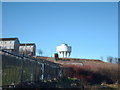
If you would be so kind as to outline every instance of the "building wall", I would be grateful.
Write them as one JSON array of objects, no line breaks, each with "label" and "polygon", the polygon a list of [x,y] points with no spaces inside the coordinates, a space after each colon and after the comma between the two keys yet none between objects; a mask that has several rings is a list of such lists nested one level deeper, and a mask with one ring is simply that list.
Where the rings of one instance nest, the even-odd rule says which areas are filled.
[{"label": "building wall", "polygon": [[2,41],[0,41],[0,49],[7,50],[14,53],[19,54],[19,42],[16,38],[16,40]]},{"label": "building wall", "polygon": [[14,43],[14,53],[15,51],[18,55],[19,53],[19,49],[20,43],[18,39],[16,39]]},{"label": "building wall", "polygon": [[1,47],[0,48],[3,49],[14,49],[14,42],[16,41],[0,41],[0,45]]},{"label": "building wall", "polygon": [[34,45],[27,45],[23,46],[20,46],[19,49],[19,53],[22,54],[28,55],[35,56],[35,52],[36,48]]}]

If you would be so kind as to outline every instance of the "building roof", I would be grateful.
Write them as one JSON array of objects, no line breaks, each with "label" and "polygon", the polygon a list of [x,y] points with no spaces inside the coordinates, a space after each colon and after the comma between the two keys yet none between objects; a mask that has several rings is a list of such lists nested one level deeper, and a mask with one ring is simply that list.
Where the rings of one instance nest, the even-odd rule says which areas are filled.
[{"label": "building roof", "polygon": [[20,46],[23,46],[27,45],[28,46],[35,45],[35,43],[24,43],[20,44]]},{"label": "building roof", "polygon": [[0,41],[4,41],[15,40],[19,38],[0,38]]}]

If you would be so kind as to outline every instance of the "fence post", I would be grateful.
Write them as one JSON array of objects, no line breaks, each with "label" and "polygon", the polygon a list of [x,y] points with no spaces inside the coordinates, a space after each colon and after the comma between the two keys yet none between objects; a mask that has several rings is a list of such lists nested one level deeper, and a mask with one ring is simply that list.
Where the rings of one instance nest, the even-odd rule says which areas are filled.
[{"label": "fence post", "polygon": [[42,67],[41,70],[42,68],[42,73],[41,78],[43,82],[44,80],[44,63],[42,63]]},{"label": "fence post", "polygon": [[35,64],[36,62],[35,69],[35,84],[37,81],[37,59],[35,59]]},{"label": "fence post", "polygon": [[21,85],[21,89],[23,86],[23,67],[24,57],[24,53],[23,56],[21,58],[21,84],[20,82]]}]

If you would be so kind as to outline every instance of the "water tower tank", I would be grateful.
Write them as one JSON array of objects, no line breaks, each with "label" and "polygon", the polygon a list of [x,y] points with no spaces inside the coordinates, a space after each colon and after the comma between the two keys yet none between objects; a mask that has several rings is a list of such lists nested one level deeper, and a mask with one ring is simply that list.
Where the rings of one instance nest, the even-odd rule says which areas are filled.
[{"label": "water tower tank", "polygon": [[69,57],[71,53],[71,46],[68,46],[68,45],[64,43],[64,44],[59,45],[61,46],[57,46],[57,51],[60,57]]}]

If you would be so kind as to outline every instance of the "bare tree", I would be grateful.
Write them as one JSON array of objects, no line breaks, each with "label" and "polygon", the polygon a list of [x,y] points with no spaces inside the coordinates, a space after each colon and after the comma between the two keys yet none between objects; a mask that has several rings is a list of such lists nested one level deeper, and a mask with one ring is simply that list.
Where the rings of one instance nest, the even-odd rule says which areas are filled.
[{"label": "bare tree", "polygon": [[118,64],[120,64],[120,58],[118,58]]},{"label": "bare tree", "polygon": [[42,56],[43,52],[40,48],[38,51],[39,56]]},{"label": "bare tree", "polygon": [[110,56],[108,57],[107,58],[108,62],[112,63],[113,62],[113,58],[114,57]]},{"label": "bare tree", "polygon": [[118,58],[116,56],[114,59],[115,64],[118,64]]}]

